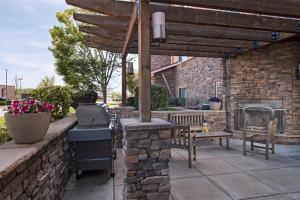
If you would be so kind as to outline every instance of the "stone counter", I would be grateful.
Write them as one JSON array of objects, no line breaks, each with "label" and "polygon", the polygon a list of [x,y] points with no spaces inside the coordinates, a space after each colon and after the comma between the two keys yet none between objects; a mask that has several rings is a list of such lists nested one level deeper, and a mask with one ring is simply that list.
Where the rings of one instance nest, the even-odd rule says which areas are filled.
[{"label": "stone counter", "polygon": [[51,123],[47,134],[43,140],[33,144],[15,144],[13,140],[0,146],[0,200],[29,199],[42,199],[57,200],[61,199],[67,182],[72,172],[72,166],[71,166],[73,150],[70,147],[67,140],[67,133],[69,129],[75,125],[77,121],[76,117],[72,115],[61,120]]}]

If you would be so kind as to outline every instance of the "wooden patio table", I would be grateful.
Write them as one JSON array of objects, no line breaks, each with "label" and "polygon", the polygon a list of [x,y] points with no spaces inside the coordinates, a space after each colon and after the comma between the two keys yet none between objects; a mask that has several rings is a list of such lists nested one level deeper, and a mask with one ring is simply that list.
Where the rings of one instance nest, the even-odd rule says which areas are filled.
[{"label": "wooden patio table", "polygon": [[197,139],[208,139],[219,138],[219,145],[222,146],[223,144],[222,139],[225,138],[226,138],[226,148],[229,149],[229,137],[232,137],[233,133],[229,130],[219,131],[207,132],[207,133],[195,131],[194,133],[191,128],[191,132],[193,133],[193,145],[194,161],[196,160],[196,144],[195,144]]}]

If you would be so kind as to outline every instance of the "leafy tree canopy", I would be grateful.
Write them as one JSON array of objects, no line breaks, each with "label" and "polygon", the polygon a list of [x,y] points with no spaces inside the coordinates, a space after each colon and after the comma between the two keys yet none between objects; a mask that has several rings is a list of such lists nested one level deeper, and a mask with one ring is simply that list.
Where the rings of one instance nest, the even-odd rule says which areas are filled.
[{"label": "leafy tree canopy", "polygon": [[73,21],[72,17],[75,10],[73,9],[68,9],[63,12],[58,12],[56,16],[59,23],[49,30],[52,40],[52,45],[48,48],[53,54],[56,60],[56,72],[63,77],[64,81],[75,89],[85,91],[90,90],[94,90],[102,92],[104,100],[106,103],[107,91],[107,86],[113,75],[121,66],[120,54],[112,53],[92,48],[86,47],[84,34],[80,32],[77,24]]}]

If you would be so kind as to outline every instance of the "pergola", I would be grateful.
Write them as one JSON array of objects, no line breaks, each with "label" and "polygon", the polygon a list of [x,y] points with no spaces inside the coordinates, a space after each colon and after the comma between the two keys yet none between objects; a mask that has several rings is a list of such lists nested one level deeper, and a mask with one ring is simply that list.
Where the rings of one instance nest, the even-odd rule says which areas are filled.
[{"label": "pergola", "polygon": [[[233,56],[265,46],[271,43],[280,41],[296,35],[300,32],[300,1],[292,0],[150,0],[123,1],[107,0],[66,0],[67,3],[74,6],[93,11],[93,14],[74,14],[74,19],[85,24],[80,26],[80,31],[87,33],[86,40],[87,44],[91,47],[122,54],[122,104],[125,105],[126,99],[126,58],[129,53],[138,54],[139,62],[139,102],[140,120],[143,122],[151,122],[150,97],[151,55],[167,55],[171,56],[182,55],[194,57],[208,57],[225,58],[229,56]],[[166,42],[158,44],[152,43],[151,36],[151,13],[158,11],[164,12],[166,17],[166,26],[167,38]]]}]

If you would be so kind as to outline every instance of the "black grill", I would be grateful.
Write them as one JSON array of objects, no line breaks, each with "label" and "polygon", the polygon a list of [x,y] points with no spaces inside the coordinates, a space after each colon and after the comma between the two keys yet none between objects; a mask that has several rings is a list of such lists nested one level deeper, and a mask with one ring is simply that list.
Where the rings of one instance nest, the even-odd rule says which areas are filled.
[{"label": "black grill", "polygon": [[80,106],[76,109],[76,113],[78,120],[78,125],[74,128],[69,131],[69,141],[73,142],[75,151],[75,165],[76,179],[79,178],[83,171],[104,169],[108,170],[110,174],[113,174],[113,159],[114,155],[113,152],[114,124],[115,118],[111,114],[109,108],[104,104],[85,104]]}]

